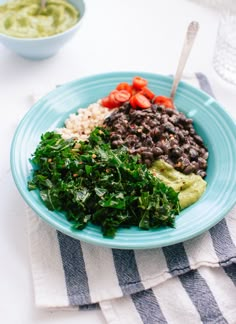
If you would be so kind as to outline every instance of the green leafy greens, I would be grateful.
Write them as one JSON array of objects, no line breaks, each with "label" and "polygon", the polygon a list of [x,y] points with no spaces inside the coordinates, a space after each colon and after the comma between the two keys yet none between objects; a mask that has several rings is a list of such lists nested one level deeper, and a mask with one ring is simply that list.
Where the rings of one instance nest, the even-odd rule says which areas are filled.
[{"label": "green leafy greens", "polygon": [[75,229],[83,229],[89,222],[100,225],[104,236],[113,237],[119,227],[137,226],[142,229],[157,228],[163,226],[174,227],[175,217],[180,211],[178,194],[172,189],[153,176],[145,165],[138,163],[138,156],[130,155],[125,147],[112,149],[109,142],[109,131],[103,128],[96,127],[85,142],[77,142],[73,139],[65,140],[58,134],[54,132],[47,132],[41,136],[41,140],[32,157],[31,162],[33,166],[32,180],[28,182],[28,190],[39,189],[40,196],[49,210],[65,211],[67,219],[72,222]]}]

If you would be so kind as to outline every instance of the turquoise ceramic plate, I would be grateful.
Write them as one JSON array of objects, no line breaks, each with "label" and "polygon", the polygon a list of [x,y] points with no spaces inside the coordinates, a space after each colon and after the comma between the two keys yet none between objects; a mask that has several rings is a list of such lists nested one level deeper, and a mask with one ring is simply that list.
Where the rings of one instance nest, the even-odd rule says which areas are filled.
[{"label": "turquoise ceramic plate", "polygon": [[132,78],[137,75],[142,76],[148,80],[150,88],[157,94],[169,95],[172,81],[170,77],[153,74],[137,72],[122,72],[97,75],[77,80],[59,87],[38,101],[23,118],[16,130],[11,149],[11,169],[17,188],[28,205],[46,222],[58,230],[77,239],[97,245],[123,249],[140,249],[166,246],[187,240],[197,236],[210,228],[220,221],[233,206],[236,200],[236,128],[232,119],[217,102],[206,94],[184,83],[180,84],[176,97],[177,108],[188,116],[194,119],[195,128],[203,138],[209,150],[208,174],[206,179],[208,183],[207,190],[198,202],[181,212],[176,221],[176,229],[167,228],[145,231],[136,228],[120,229],[114,239],[104,238],[101,233],[100,228],[89,224],[83,231],[76,231],[71,229],[71,225],[66,219],[62,213],[49,211],[41,201],[37,191],[27,191],[27,181],[31,174],[31,166],[28,160],[39,142],[42,133],[62,126],[64,121],[70,113],[74,112],[80,107],[85,107],[103,97],[121,81],[131,82]]}]

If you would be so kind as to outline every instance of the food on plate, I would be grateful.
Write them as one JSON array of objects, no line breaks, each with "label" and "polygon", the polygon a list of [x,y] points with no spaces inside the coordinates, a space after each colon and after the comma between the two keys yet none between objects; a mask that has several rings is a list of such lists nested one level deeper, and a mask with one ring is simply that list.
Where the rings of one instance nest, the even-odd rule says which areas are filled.
[{"label": "food on plate", "polygon": [[119,227],[137,226],[143,229],[156,228],[162,226],[174,226],[175,215],[179,214],[179,206],[178,195],[172,188],[167,186],[151,173],[146,166],[137,162],[137,157],[130,155],[125,147],[112,149],[109,142],[109,131],[103,128],[94,128],[87,141],[77,141],[73,139],[64,140],[59,133],[49,132],[43,135],[31,161],[35,168],[33,179],[28,184],[29,189],[39,189],[40,195],[46,206],[51,210],[66,211],[68,220],[72,221],[75,229],[83,229],[89,222],[101,226],[102,231],[105,236],[113,237]]},{"label": "food on plate", "polygon": [[106,96],[84,109],[80,108],[77,114],[71,114],[65,122],[65,127],[43,134],[41,140],[32,157],[33,172],[32,180],[28,182],[29,190],[38,189],[42,200],[49,209],[66,212],[67,219],[73,223],[73,227],[77,229],[83,229],[89,222],[100,226],[104,236],[113,237],[119,227],[137,226],[142,229],[157,228],[163,226],[174,227],[176,217],[181,209],[185,208],[197,201],[205,191],[207,182],[203,179],[206,175],[208,152],[201,138],[195,131],[192,120],[176,110],[170,98],[158,95],[148,88],[148,82],[140,77],[135,77],[132,83],[122,82]]},{"label": "food on plate", "polygon": [[179,193],[178,196],[181,209],[183,209],[191,205],[197,201],[205,191],[207,185],[206,181],[202,179],[202,177],[193,173],[187,175],[182,173],[178,171],[169,164],[162,160],[156,160],[153,164],[151,168],[149,169],[152,173],[155,176],[163,182],[168,186],[172,187],[175,191]]},{"label": "food on plate", "polygon": [[71,4],[65,0],[48,0],[44,9],[40,8],[40,0],[17,0],[13,1],[10,1],[0,6],[0,33],[15,37],[24,38],[34,38],[51,36],[65,31],[75,25],[79,19],[79,11]]},{"label": "food on plate", "polygon": [[112,113],[109,117],[105,119],[105,124],[109,129],[111,133],[111,143],[114,148],[123,145],[127,146],[131,154],[139,154],[142,162],[147,164],[148,168],[157,159],[164,160],[178,170],[186,174],[195,173],[204,178],[206,176],[206,172],[208,153],[202,139],[196,132],[194,128],[192,119],[187,118],[184,114],[173,109],[153,104],[147,109],[133,109],[129,103],[125,103],[117,110]]},{"label": "food on plate", "polygon": [[86,140],[93,129],[97,126],[103,126],[104,120],[108,116],[109,112],[107,108],[102,106],[100,101],[91,104],[86,108],[79,108],[77,113],[70,114],[69,118],[65,122],[65,127],[56,129],[57,133],[61,134],[64,139],[68,139],[73,138],[77,140]]}]

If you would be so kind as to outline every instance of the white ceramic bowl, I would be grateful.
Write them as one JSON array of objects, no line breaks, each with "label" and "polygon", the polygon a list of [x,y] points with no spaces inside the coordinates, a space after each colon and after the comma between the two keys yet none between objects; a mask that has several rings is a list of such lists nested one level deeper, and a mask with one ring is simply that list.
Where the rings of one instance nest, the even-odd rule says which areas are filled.
[{"label": "white ceramic bowl", "polygon": [[[37,60],[45,59],[54,55],[70,40],[79,29],[84,18],[86,9],[85,2],[82,0],[67,0],[78,9],[80,13],[80,18],[78,22],[72,27],[64,32],[51,36],[47,37],[37,38],[20,38],[9,36],[4,34],[0,34],[0,42],[5,45],[5,46],[19,55],[24,57],[28,59]],[[7,0],[0,0],[0,5],[4,4]]]}]

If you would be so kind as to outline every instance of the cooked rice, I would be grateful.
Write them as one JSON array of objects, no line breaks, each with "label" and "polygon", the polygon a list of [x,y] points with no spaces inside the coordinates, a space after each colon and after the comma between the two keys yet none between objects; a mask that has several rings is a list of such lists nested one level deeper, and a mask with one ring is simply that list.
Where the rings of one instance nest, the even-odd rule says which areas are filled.
[{"label": "cooked rice", "polygon": [[101,99],[98,102],[90,104],[87,108],[82,108],[78,109],[77,113],[70,114],[69,118],[65,122],[65,127],[56,129],[57,133],[61,134],[64,139],[74,138],[78,140],[82,140],[82,141],[86,140],[93,129],[97,126],[102,126],[105,118],[109,115],[111,111],[107,108],[101,105]]}]

